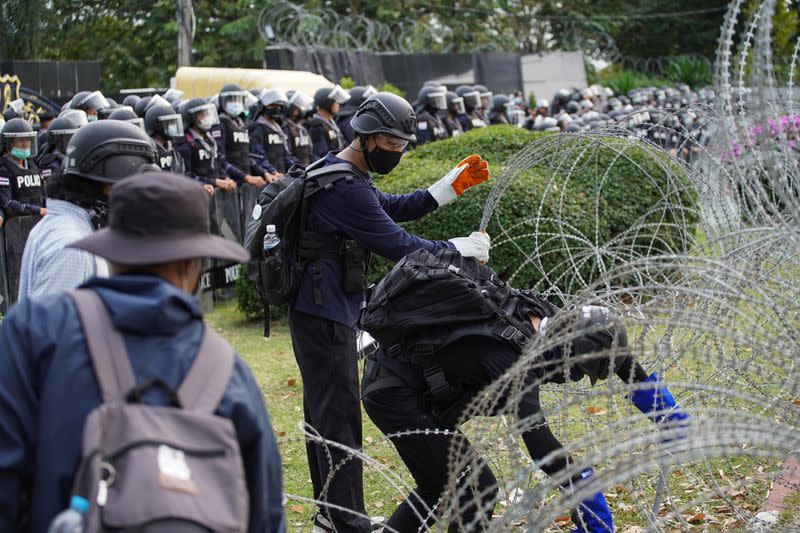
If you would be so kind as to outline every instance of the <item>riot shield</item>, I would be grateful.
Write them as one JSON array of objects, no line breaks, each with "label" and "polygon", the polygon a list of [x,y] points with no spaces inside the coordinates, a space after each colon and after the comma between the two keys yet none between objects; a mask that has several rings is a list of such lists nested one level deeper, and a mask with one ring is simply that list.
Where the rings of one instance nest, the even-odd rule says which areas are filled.
[{"label": "riot shield", "polygon": [[258,199],[261,189],[253,185],[247,184],[243,184],[238,187],[239,200],[241,217],[241,226],[243,234],[247,226],[247,222],[251,218],[254,207]]},{"label": "riot shield", "polygon": [[35,216],[20,216],[16,217],[12,217],[4,223],[5,245],[6,280],[8,285],[9,306],[16,302],[18,293],[23,253],[28,236],[33,227],[41,220],[41,217]]},{"label": "riot shield", "polygon": [[[224,191],[216,189],[211,202],[211,229],[213,233],[238,243],[242,244],[241,216],[239,204],[239,196],[237,191]],[[233,285],[239,273],[238,265],[226,261],[214,260],[211,275],[214,298],[218,300],[228,300],[234,297]]]}]

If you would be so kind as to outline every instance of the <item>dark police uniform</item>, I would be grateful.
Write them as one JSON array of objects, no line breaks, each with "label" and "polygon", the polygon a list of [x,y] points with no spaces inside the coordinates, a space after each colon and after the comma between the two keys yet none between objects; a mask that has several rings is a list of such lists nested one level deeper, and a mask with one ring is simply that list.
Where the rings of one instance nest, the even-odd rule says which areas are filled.
[{"label": "dark police uniform", "polygon": [[285,173],[297,160],[289,146],[288,136],[277,123],[269,123],[262,116],[249,125],[250,137],[250,148],[260,163],[262,169],[273,172]]},{"label": "dark police uniform", "polygon": [[416,132],[417,140],[416,144],[420,145],[428,142],[447,139],[450,135],[446,127],[440,118],[436,114],[432,113],[427,109],[424,109],[417,114],[417,128]]},{"label": "dark police uniform", "polygon": [[300,121],[296,122],[290,119],[286,119],[283,125],[283,129],[287,136],[290,149],[300,165],[307,166],[311,163],[311,140],[308,131]]},{"label": "dark police uniform", "polygon": [[[344,284],[345,269],[343,259],[319,259],[306,265],[296,299],[289,307],[289,321],[294,351],[304,384],[304,419],[323,437],[354,448],[360,448],[362,433],[355,329],[364,297],[363,285],[348,292]],[[431,251],[443,248],[455,249],[451,243],[421,239],[410,234],[396,223],[422,217],[439,206],[426,189],[400,195],[387,195],[378,189],[367,174],[329,153],[324,160],[324,165],[345,164],[351,169],[330,188],[319,191],[309,198],[306,229],[335,237],[342,236],[363,248],[395,261],[412,251],[421,248]],[[331,472],[330,461],[339,468],[327,488],[326,502],[364,513],[362,477],[362,463],[336,448],[308,443],[307,451],[315,499],[319,498]],[[334,525],[339,531],[360,532],[369,531],[370,521],[330,508]]]},{"label": "dark police uniform", "polygon": [[316,160],[325,157],[328,152],[336,153],[345,148],[347,143],[334,119],[328,120],[316,113],[309,122],[308,130],[311,138],[312,148],[312,159]]},{"label": "dark police uniform", "polygon": [[61,152],[54,148],[52,150],[40,156],[37,160],[37,166],[45,183],[52,176],[60,172],[62,167],[64,156]]},{"label": "dark police uniform", "polygon": [[345,145],[347,145],[352,142],[355,137],[355,133],[350,123],[355,113],[356,109],[351,108],[345,112],[341,112],[335,117],[335,121],[344,139]]},{"label": "dark police uniform", "polygon": [[25,167],[20,166],[6,153],[0,160],[0,210],[6,219],[14,216],[39,215],[41,207],[45,207],[45,197],[42,176],[32,158],[27,159]]},{"label": "dark police uniform", "polygon": [[216,180],[222,178],[217,145],[210,132],[201,135],[193,130],[188,130],[183,137],[176,138],[174,149],[181,157],[185,170],[185,174],[189,177],[210,185],[216,185]]},{"label": "dark police uniform", "polygon": [[474,111],[465,114],[461,114],[457,115],[457,119],[461,126],[463,131],[465,132],[475,128],[479,128],[487,126],[486,122]]},{"label": "dark police uniform", "polygon": [[234,118],[223,112],[219,114],[220,124],[212,129],[212,135],[217,143],[222,173],[238,183],[242,183],[245,176],[249,174],[259,176],[263,175],[263,172],[253,160],[250,155],[251,144],[248,126],[242,118],[238,117]]},{"label": "dark police uniform", "polygon": [[157,142],[153,141],[156,147],[157,157],[156,163],[161,170],[172,172],[178,174],[184,174],[184,169],[183,162],[181,157],[175,150],[172,145],[171,141],[167,141],[166,147]]},{"label": "dark police uniform", "polygon": [[458,119],[456,118],[451,119],[448,115],[443,118],[443,123],[448,131],[448,133],[451,137],[455,137],[463,133],[464,131]]}]

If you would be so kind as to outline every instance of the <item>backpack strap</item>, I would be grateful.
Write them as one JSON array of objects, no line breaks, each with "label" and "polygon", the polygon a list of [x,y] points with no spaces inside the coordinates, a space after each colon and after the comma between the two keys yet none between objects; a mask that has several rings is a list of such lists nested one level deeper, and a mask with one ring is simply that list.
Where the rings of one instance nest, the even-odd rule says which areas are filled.
[{"label": "backpack strap", "polygon": [[234,352],[232,347],[217,333],[211,327],[205,326],[202,340],[196,357],[188,373],[184,378],[177,392],[180,402],[184,409],[213,414],[220,403],[229,384],[234,368]]},{"label": "backpack strap", "polygon": [[123,338],[111,321],[110,316],[103,301],[95,291],[88,289],[79,289],[69,293],[75,304],[81,321],[92,364],[99,386],[103,403],[124,403],[126,394],[136,385],[135,379]]}]

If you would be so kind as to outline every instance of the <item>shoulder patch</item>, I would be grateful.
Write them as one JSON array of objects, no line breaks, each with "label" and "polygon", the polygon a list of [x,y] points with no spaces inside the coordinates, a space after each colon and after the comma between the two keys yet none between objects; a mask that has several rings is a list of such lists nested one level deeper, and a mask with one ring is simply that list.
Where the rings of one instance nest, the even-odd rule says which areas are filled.
[{"label": "shoulder patch", "polygon": [[221,130],[217,129],[211,131],[211,136],[214,138],[221,138],[222,134]]}]

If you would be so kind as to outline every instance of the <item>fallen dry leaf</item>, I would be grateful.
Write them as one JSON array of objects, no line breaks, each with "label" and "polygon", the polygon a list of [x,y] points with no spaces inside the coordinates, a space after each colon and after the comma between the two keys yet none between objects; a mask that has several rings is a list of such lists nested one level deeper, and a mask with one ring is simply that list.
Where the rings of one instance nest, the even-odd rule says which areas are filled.
[{"label": "fallen dry leaf", "polygon": [[589,414],[600,415],[604,414],[606,412],[600,408],[596,406],[590,406],[586,409]]},{"label": "fallen dry leaf", "polygon": [[800,399],[794,399],[792,403],[797,406],[800,406]]},{"label": "fallen dry leaf", "polygon": [[687,522],[691,524],[696,524],[702,522],[705,518],[705,514],[703,513],[699,513],[687,519]]},{"label": "fallen dry leaf", "polygon": [[290,507],[290,511],[297,513],[302,514],[306,512],[306,508],[304,506],[300,505],[294,505]]},{"label": "fallen dry leaf", "polygon": [[286,434],[286,432],[284,431],[276,431],[276,435],[279,437],[284,437]]},{"label": "fallen dry leaf", "polygon": [[297,382],[298,381],[294,378],[290,378],[287,380],[287,384],[289,387],[293,387],[296,386]]}]

